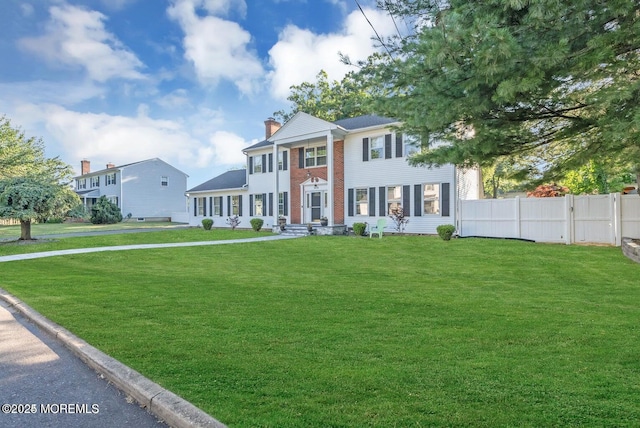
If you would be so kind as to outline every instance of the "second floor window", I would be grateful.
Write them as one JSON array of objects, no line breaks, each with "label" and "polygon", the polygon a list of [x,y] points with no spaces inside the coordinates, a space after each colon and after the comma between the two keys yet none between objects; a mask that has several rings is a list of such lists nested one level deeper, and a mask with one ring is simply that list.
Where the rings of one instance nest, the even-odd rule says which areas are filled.
[{"label": "second floor window", "polygon": [[162,176],[161,179],[161,186],[166,187],[168,186],[168,176]]},{"label": "second floor window", "polygon": [[253,172],[256,173],[262,173],[263,169],[262,161],[262,157],[260,156],[256,156],[254,157],[253,158]]},{"label": "second floor window", "polygon": [[99,187],[100,185],[100,177],[98,176],[94,176],[96,177],[90,177],[90,187]]},{"label": "second floor window", "polygon": [[84,179],[78,179],[77,182],[77,189],[86,189],[86,184],[87,186],[86,179],[87,178],[82,178]]},{"label": "second floor window", "polygon": [[319,147],[305,148],[305,167],[323,166],[327,164],[327,159],[326,146],[321,146]]},{"label": "second floor window", "polygon": [[116,183],[116,173],[110,173],[112,174],[108,174],[104,177],[106,177],[106,185],[115,185]]}]

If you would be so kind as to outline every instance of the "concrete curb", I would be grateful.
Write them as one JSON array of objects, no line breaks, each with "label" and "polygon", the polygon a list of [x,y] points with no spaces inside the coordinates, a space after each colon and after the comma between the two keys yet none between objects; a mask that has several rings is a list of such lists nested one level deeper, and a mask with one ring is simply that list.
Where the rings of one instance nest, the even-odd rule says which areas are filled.
[{"label": "concrete curb", "polygon": [[139,373],[100,351],[62,327],[49,320],[17,298],[0,287],[0,298],[44,331],[59,340],[86,364],[100,374],[126,394],[130,396],[151,413],[169,425],[176,428],[201,427],[226,428],[225,425],[180,397],[148,379]]}]

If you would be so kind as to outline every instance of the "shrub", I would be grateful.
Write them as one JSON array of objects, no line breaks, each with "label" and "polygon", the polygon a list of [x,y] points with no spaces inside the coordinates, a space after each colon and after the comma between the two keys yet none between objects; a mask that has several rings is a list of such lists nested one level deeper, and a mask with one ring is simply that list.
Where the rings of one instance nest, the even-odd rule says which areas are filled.
[{"label": "shrub", "polygon": [[202,220],[202,225],[204,229],[205,230],[211,230],[212,227],[214,223],[215,222],[211,219],[206,218]]},{"label": "shrub", "polygon": [[353,226],[353,230],[355,235],[358,236],[364,236],[365,234],[366,227],[366,223],[354,223]]},{"label": "shrub", "polygon": [[455,231],[455,226],[450,224],[446,224],[448,225],[441,225],[437,227],[437,232],[438,234],[443,240],[448,241],[450,240],[452,236]]},{"label": "shrub", "polygon": [[259,232],[261,229],[264,223],[264,220],[259,218],[252,218],[250,221],[250,223],[254,231]]},{"label": "shrub", "polygon": [[237,215],[233,216],[231,216],[227,218],[226,223],[230,225],[233,231],[241,222],[241,221]]},{"label": "shrub", "polygon": [[404,214],[403,207],[399,206],[392,210],[389,216],[392,220],[395,228],[397,232],[402,233],[404,232],[404,229],[409,220]]},{"label": "shrub", "polygon": [[122,221],[122,215],[117,205],[110,201],[105,196],[101,196],[91,208],[91,216],[90,221],[94,224],[113,224]]}]

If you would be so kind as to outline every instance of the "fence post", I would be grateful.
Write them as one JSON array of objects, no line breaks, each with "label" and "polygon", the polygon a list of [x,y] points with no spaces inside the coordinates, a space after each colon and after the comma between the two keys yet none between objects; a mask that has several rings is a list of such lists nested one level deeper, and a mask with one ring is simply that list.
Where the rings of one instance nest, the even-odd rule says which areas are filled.
[{"label": "fence post", "polygon": [[574,195],[568,194],[565,197],[565,243],[568,245],[572,244],[574,239],[574,228],[575,226],[573,196]]},{"label": "fence post", "polygon": [[516,236],[519,240],[521,237],[521,217],[520,196],[516,196],[515,199],[515,227]]},{"label": "fence post", "polygon": [[622,218],[621,211],[621,193],[614,193],[609,195],[612,209],[612,226],[614,237],[613,235],[612,243],[616,246],[621,246],[621,242],[622,238],[621,233],[621,222]]}]

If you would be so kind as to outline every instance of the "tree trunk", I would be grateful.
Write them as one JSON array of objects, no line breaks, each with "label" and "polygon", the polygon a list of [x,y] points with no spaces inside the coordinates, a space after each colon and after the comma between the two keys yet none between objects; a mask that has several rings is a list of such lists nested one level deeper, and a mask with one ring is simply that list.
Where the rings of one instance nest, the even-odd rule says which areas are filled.
[{"label": "tree trunk", "polygon": [[636,171],[636,192],[640,197],[640,166]]},{"label": "tree trunk", "polygon": [[21,228],[21,235],[20,240],[32,240],[31,233],[31,220],[20,220]]}]

